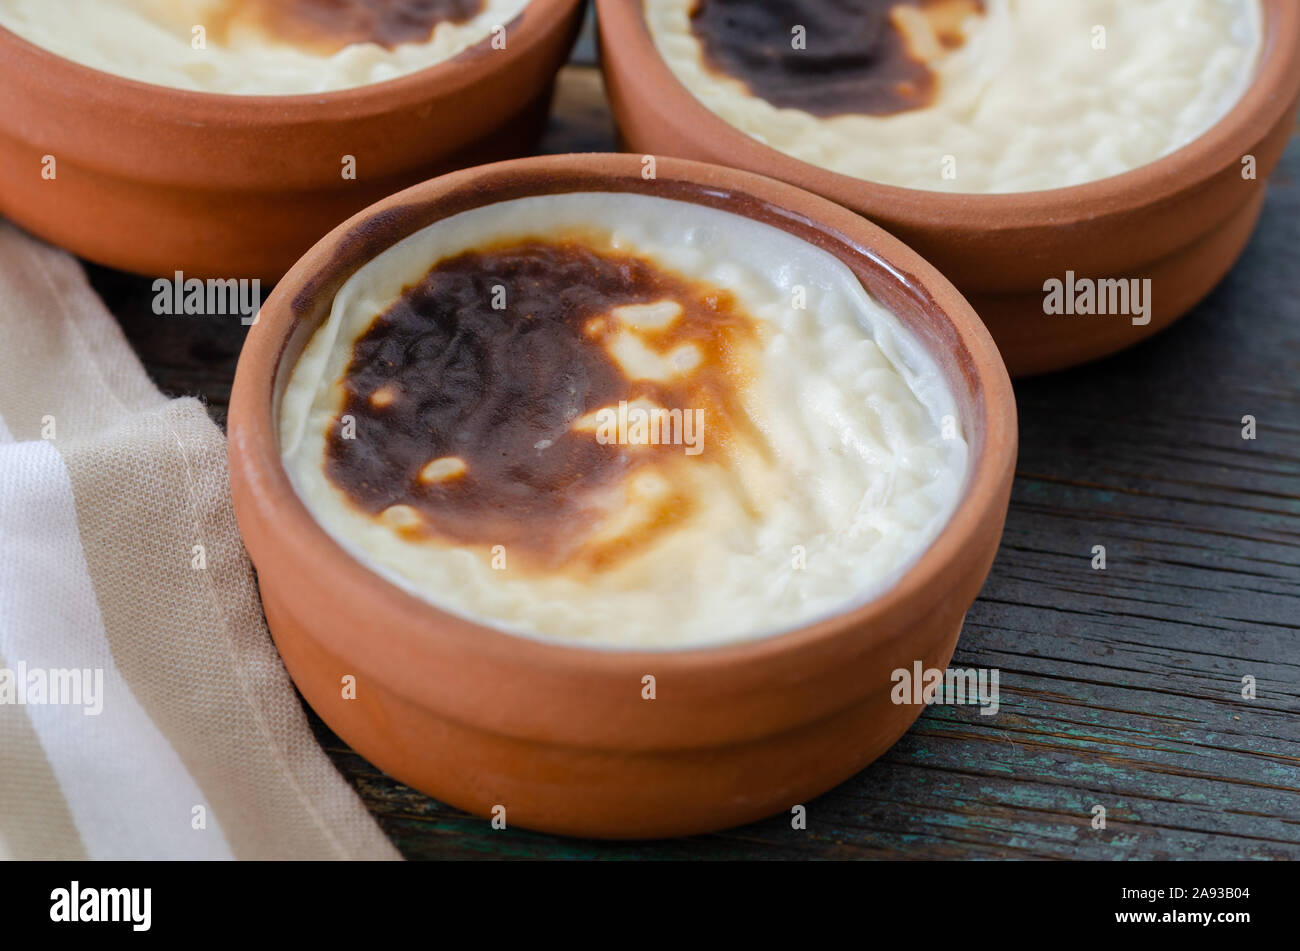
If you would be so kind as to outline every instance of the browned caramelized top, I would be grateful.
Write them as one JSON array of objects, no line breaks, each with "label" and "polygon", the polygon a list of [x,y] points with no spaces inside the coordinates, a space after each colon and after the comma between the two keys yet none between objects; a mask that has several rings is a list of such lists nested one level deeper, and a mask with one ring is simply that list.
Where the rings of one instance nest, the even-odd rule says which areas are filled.
[{"label": "browned caramelized top", "polygon": [[[981,0],[774,0],[695,0],[691,26],[703,46],[706,66],[744,82],[752,93],[779,107],[800,109],[819,116],[850,114],[886,115],[923,107],[933,101],[938,83],[928,63],[942,53],[963,43],[961,24],[970,14],[983,12]],[[803,27],[802,48],[796,48],[795,27]]]},{"label": "browned caramelized top", "polygon": [[[762,442],[739,403],[758,330],[730,294],[666,271],[645,258],[608,249],[607,237],[570,235],[483,247],[443,260],[374,321],[356,342],[343,382],[345,402],[327,438],[326,475],[359,507],[409,538],[433,538],[461,546],[505,546],[510,558],[543,570],[601,571],[648,544],[662,532],[690,516],[694,505],[682,468],[717,460],[738,437],[755,446]],[[707,423],[700,455],[686,455],[683,445],[601,443],[592,428],[593,412],[641,399],[666,409],[703,410]],[[658,475],[640,501],[638,518],[615,532],[625,489],[646,469]],[[677,366],[678,371],[657,374],[628,370],[628,349],[641,354],[641,365]],[[355,439],[344,438],[344,416],[355,418]]]},{"label": "browned caramelized top", "polygon": [[375,43],[390,50],[402,44],[427,42],[440,22],[466,22],[482,10],[485,0],[228,0],[221,11],[225,19],[209,28],[218,35],[233,22],[250,23],[276,39],[299,47],[324,53],[334,53],[353,43]]}]

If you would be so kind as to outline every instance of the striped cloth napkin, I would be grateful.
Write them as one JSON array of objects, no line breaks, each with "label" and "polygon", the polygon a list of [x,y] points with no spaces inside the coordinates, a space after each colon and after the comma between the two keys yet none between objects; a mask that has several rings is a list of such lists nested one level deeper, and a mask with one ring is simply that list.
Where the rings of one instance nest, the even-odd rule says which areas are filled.
[{"label": "striped cloth napkin", "polygon": [[0,222],[0,857],[43,859],[120,858],[388,859],[398,854],[317,744],[265,627],[249,562],[242,548],[229,501],[224,438],[196,399],[167,399],[155,389],[75,260]]}]

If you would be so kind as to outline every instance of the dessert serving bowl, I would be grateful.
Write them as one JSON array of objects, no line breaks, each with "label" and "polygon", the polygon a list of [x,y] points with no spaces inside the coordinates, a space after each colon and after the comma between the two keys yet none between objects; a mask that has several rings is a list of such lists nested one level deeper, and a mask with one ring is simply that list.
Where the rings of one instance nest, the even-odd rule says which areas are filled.
[{"label": "dessert serving bowl", "polygon": [[[1010,382],[996,348],[974,311],[938,272],[902,243],[846,209],[786,184],[741,171],[682,160],[660,159],[652,170],[635,155],[564,155],[509,161],[447,174],[385,199],[335,228],[294,265],[267,299],[241,353],[229,414],[229,449],[234,510],[258,575],[268,623],[285,664],[307,701],[344,740],[390,775],[457,807],[532,829],[581,836],[643,838],[695,833],[742,824],[804,803],[862,769],[898,739],[921,712],[921,705],[892,699],[898,670],[943,669],[951,657],[965,616],[992,564],[1004,523],[1016,454],[1016,414]],[[283,404],[300,359],[362,268],[439,223],[518,199],[580,195],[622,200],[631,195],[686,202],[772,227],[835,259],[907,329],[939,371],[967,448],[951,514],[917,558],[872,599],[761,636],[670,648],[581,643],[526,634],[440,606],[364,563],[314,516],[284,462]],[[384,346],[381,365],[391,367],[403,349]],[[405,346],[408,354],[431,339],[425,334]],[[444,311],[465,330],[470,318]]]},{"label": "dessert serving bowl", "polygon": [[378,199],[442,171],[527,153],[544,127],[556,73],[568,55],[586,5],[583,0],[533,0],[499,33],[436,65],[389,80],[313,94],[240,95],[176,88],[139,81],[85,66],[35,45],[0,25],[0,213],[39,236],[98,263],[149,275],[275,280],[328,229]]},{"label": "dessert serving bowl", "polygon": [[[1012,375],[1027,375],[1075,365],[1126,348],[1182,316],[1221,279],[1244,248],[1261,210],[1265,183],[1292,132],[1300,89],[1300,5],[1285,0],[1262,0],[1262,42],[1253,78],[1224,117],[1186,144],[1153,161],[1110,176],[1065,187],[998,193],[965,193],[888,185],[829,170],[768,146],[720,118],[687,88],[663,57],[647,25],[643,0],[597,0],[603,71],[622,140],[630,151],[724,163],[788,182],[849,207],[906,242],[956,284],[988,326]],[[1061,312],[1047,301],[1056,281],[1068,296],[1077,284],[1149,280],[1148,308],[1140,315]],[[804,18],[796,4],[786,11],[793,22]]]}]

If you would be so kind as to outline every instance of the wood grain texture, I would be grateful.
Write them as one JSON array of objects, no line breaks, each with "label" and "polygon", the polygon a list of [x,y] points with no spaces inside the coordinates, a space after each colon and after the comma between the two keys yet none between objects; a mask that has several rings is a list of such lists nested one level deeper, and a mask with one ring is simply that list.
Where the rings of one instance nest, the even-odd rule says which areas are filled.
[{"label": "wood grain texture", "polygon": [[[808,806],[808,830],[794,832],[785,816],[715,835],[655,843],[597,843],[500,830],[400,785],[374,769],[311,716],[319,739],[403,853],[412,858],[520,857],[609,858],[1300,858],[1300,333],[1300,141],[1297,137],[1273,178],[1260,227],[1240,263],[1203,304],[1177,325],[1131,351],[1085,368],[1017,384],[1022,449],[1003,545],[986,586],[969,614],[953,665],[1001,670],[1001,710],[988,718],[972,707],[931,707],[902,741],[871,767]],[[168,393],[201,395],[222,421],[244,328],[232,319],[153,317],[147,281],[92,267],[91,274],[158,385]],[[608,150],[616,147],[597,72],[573,65],[564,72],[544,151]],[[1242,440],[1242,416],[1257,419],[1258,439]],[[1106,547],[1106,570],[1091,568],[1093,545]],[[1090,828],[1095,804],[1108,810],[1105,830]],[[1258,679],[1257,699],[1241,698],[1245,675]]]}]

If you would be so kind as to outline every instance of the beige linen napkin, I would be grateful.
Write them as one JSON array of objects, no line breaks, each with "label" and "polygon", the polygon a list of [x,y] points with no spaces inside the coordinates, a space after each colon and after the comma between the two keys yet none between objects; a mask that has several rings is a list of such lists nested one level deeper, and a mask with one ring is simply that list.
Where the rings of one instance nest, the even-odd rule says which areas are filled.
[{"label": "beige linen napkin", "polygon": [[230,507],[224,438],[196,399],[166,399],[155,389],[75,260],[0,222],[0,858],[232,858],[287,859],[397,858],[396,852],[315,741],[264,624],[253,577]]}]

